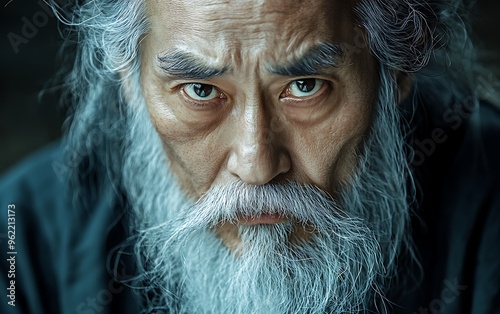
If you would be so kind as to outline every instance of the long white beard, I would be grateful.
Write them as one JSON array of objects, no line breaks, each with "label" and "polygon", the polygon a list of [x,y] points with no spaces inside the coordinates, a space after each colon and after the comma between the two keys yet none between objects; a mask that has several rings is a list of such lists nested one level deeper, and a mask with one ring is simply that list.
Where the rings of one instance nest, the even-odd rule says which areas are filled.
[{"label": "long white beard", "polygon": [[[297,183],[277,185],[251,186],[239,183],[214,188],[195,204],[185,196],[168,170],[168,164],[160,140],[149,119],[143,97],[136,94],[137,106],[129,110],[130,135],[123,174],[123,182],[136,216],[137,241],[135,245],[139,274],[135,282],[149,302],[146,311],[177,313],[343,313],[362,312],[382,305],[383,294],[388,288],[387,283],[395,274],[395,259],[404,245],[409,245],[405,233],[409,212],[407,195],[408,165],[404,152],[404,140],[399,128],[399,118],[394,100],[395,84],[388,74],[382,73],[379,100],[376,105],[372,129],[364,145],[357,171],[348,187],[343,188],[337,203],[314,186],[304,186]],[[213,227],[225,221],[233,221],[238,213],[257,214],[264,212],[270,208],[287,217],[293,217],[292,221],[276,225],[239,226],[239,234],[244,248],[240,254],[231,253],[213,231]],[[307,241],[293,241],[291,234],[306,224],[315,230]]]}]

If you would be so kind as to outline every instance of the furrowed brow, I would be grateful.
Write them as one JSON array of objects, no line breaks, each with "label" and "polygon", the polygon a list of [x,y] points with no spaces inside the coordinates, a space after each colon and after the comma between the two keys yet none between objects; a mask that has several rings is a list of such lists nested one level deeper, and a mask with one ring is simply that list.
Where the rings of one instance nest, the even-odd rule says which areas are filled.
[{"label": "furrowed brow", "polygon": [[227,72],[227,68],[215,68],[206,64],[196,56],[184,51],[178,50],[173,50],[157,56],[158,66],[164,71],[166,75],[174,79],[187,79],[200,80],[222,75]]},{"label": "furrowed brow", "polygon": [[304,76],[311,76],[325,73],[329,69],[337,67],[345,60],[345,54],[340,45],[329,43],[323,43],[309,49],[304,55],[297,60],[282,66],[272,66],[269,70],[271,73],[285,76],[297,77]]}]

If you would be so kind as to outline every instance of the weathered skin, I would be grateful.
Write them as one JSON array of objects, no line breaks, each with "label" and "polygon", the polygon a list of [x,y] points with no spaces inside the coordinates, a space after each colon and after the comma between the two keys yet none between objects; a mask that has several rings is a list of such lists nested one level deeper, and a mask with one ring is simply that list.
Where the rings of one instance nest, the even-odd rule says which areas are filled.
[{"label": "weathered skin", "polygon": [[[361,141],[368,131],[378,84],[377,65],[366,47],[345,55],[340,66],[311,77],[325,81],[316,94],[306,97],[296,97],[290,93],[290,83],[303,77],[282,76],[269,72],[269,68],[292,62],[302,57],[306,50],[319,43],[352,44],[358,30],[352,14],[352,3],[344,1],[321,0],[307,1],[277,0],[247,1],[158,1],[148,0],[148,10],[152,30],[141,42],[141,83],[152,122],[162,139],[173,170],[187,193],[196,199],[213,186],[238,180],[257,185],[288,180],[315,185],[334,196],[340,182],[346,182],[355,167]],[[212,67],[229,69],[226,74],[201,80],[170,78],[159,65],[158,57],[174,48],[179,49],[195,55]],[[217,87],[217,97],[213,100],[197,103],[189,97],[183,84],[196,82]],[[225,225],[216,231],[228,246],[238,245],[236,225]]]}]

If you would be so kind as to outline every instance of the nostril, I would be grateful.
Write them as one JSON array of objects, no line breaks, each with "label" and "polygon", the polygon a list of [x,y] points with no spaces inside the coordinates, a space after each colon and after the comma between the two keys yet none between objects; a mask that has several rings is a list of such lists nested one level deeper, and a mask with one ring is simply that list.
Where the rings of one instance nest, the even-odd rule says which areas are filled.
[{"label": "nostril", "polygon": [[227,168],[229,172],[239,177],[238,172],[238,163],[237,156],[235,153],[231,153],[229,157],[227,163]]},{"label": "nostril", "polygon": [[232,152],[227,161],[227,168],[230,173],[238,178],[242,181],[253,185],[265,184],[271,181],[280,175],[288,172],[291,167],[291,161],[289,155],[282,151],[277,151],[274,149],[268,149],[265,151],[248,149],[244,151]]},{"label": "nostril", "polygon": [[291,163],[291,159],[288,153],[284,152],[282,152],[279,156],[279,161],[278,165],[279,169],[278,168],[279,174],[284,174],[289,172],[291,168],[292,164]]}]

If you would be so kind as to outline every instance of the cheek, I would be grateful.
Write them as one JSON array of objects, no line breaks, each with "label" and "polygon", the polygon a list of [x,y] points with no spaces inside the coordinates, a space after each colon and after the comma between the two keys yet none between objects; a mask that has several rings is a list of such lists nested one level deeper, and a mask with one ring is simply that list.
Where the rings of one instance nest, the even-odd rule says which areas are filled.
[{"label": "cheek", "polygon": [[177,141],[182,143],[185,139],[189,138],[191,134],[189,126],[184,123],[177,116],[175,111],[168,104],[172,102],[171,96],[166,90],[163,83],[152,75],[148,75],[149,73],[145,72],[141,82],[147,106],[147,109],[153,124],[158,133],[160,134],[163,140],[169,143]]},{"label": "cheek", "polygon": [[168,153],[168,157],[172,164],[172,169],[181,180],[190,182],[189,191],[193,196],[199,197],[211,187],[213,182],[216,178],[223,161],[223,156],[218,152],[216,145],[208,144],[201,142],[194,142],[183,144],[165,142],[164,146]]},{"label": "cheek", "polygon": [[307,183],[312,183],[333,194],[341,182],[347,182],[355,169],[357,161],[357,153],[360,149],[361,143],[369,128],[371,119],[371,108],[369,95],[352,94],[347,90],[343,90],[343,94],[339,99],[339,103],[336,107],[321,124],[294,132],[293,149],[296,167],[301,174],[301,178],[305,177]]},{"label": "cheek", "polygon": [[354,112],[347,114],[342,123],[338,123],[338,127],[335,132],[338,143],[336,149],[329,152],[335,158],[328,159],[329,171],[332,175],[327,178],[330,189],[336,190],[340,185],[347,184],[351,181],[353,175],[356,169],[362,146],[363,140],[368,132],[370,121],[369,117],[370,113],[370,109],[364,109],[363,112]]},{"label": "cheek", "polygon": [[220,140],[216,132],[200,132],[200,126],[186,121],[178,117],[178,113],[167,104],[175,101],[174,96],[166,94],[155,80],[145,80],[143,82],[144,95],[146,100],[148,112],[154,127],[160,136],[164,145],[164,149],[170,162],[171,169],[178,178],[186,191],[194,196],[199,196],[209,188],[216,175],[222,161],[223,157]]}]

